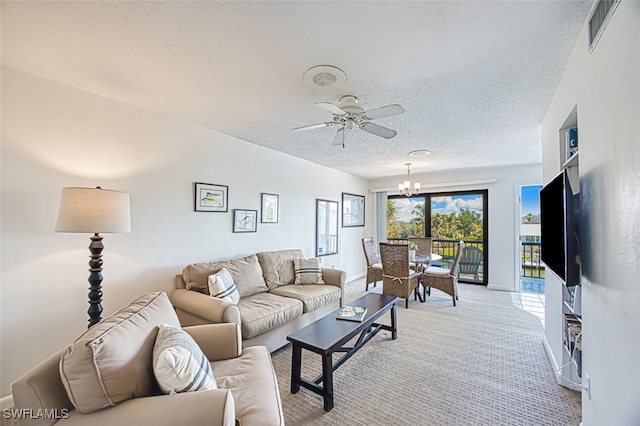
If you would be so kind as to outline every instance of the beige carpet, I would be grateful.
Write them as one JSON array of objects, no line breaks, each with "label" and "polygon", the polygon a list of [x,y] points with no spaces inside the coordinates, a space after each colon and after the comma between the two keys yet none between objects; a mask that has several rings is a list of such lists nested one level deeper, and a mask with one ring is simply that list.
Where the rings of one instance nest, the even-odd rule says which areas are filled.
[{"label": "beige carpet", "polygon": [[[520,425],[578,425],[581,420],[580,393],[558,386],[543,345],[543,328],[536,317],[512,305],[510,293],[488,290],[482,286],[461,284],[458,307],[452,306],[450,297],[435,289],[425,303],[411,300],[408,310],[404,308],[404,301],[397,307],[398,340],[390,340],[390,332],[381,332],[334,373],[335,408],[328,413],[323,410],[321,397],[303,388],[295,395],[290,393],[291,350],[289,345],[273,353],[273,362],[277,372],[287,425]],[[320,373],[320,357],[303,350],[303,377],[311,379]],[[347,300],[351,301],[364,294],[365,282],[361,279],[347,284]],[[371,291],[380,292],[379,286]]]}]

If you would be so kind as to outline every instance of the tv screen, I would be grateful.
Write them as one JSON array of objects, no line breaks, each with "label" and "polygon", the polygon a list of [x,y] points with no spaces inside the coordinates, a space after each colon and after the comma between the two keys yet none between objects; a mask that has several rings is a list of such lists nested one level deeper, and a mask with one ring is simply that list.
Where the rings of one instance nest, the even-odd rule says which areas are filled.
[{"label": "tv screen", "polygon": [[580,284],[580,271],[578,253],[577,213],[575,208],[578,204],[571,189],[566,169],[564,170],[540,190],[541,238],[541,258],[547,267],[563,280],[568,287]]}]

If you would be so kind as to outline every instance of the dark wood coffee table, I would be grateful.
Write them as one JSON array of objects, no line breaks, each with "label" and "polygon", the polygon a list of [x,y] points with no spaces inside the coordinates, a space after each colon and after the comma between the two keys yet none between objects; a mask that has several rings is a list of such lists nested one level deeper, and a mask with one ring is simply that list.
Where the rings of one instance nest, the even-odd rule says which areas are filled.
[{"label": "dark wood coffee table", "polygon": [[[329,411],[334,407],[333,372],[381,330],[391,331],[393,340],[397,339],[396,315],[395,302],[398,297],[371,293],[348,304],[351,306],[361,306],[367,308],[367,312],[362,322],[358,322],[336,319],[337,311],[326,316],[291,334],[287,338],[292,344],[292,360],[291,393],[296,394],[302,386],[323,397],[324,401],[324,410]],[[301,377],[301,368],[302,348],[322,355],[322,374],[312,380],[308,380]],[[390,311],[391,325],[381,324],[374,322],[385,313]],[[331,356],[335,352],[345,352],[334,364]],[[353,346],[343,346],[359,334],[361,334]]]}]

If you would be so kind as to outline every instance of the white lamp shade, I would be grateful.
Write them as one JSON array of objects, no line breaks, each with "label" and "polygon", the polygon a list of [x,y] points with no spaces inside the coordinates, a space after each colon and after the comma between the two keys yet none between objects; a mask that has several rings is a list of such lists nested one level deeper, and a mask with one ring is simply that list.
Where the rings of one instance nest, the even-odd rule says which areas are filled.
[{"label": "white lamp shade", "polygon": [[130,199],[129,194],[117,191],[94,188],[67,187],[62,190],[60,205],[55,231],[60,232],[89,233],[131,233],[130,206]]}]

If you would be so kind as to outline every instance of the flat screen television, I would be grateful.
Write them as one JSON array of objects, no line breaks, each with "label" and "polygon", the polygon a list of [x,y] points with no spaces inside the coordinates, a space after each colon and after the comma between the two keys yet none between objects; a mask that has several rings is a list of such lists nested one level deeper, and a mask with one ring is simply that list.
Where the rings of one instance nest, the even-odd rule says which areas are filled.
[{"label": "flat screen television", "polygon": [[575,209],[579,204],[572,190],[566,170],[564,170],[540,190],[541,238],[541,258],[544,264],[569,286],[574,286],[580,284],[580,277],[578,231],[577,226],[579,212]]}]

